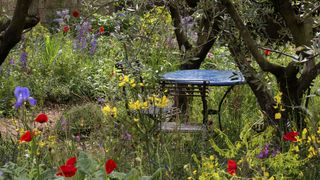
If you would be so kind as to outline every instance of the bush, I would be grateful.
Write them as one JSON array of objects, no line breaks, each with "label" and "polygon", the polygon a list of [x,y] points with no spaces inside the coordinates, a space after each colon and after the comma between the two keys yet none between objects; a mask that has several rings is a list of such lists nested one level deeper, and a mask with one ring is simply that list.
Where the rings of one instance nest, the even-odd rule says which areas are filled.
[{"label": "bush", "polygon": [[85,137],[90,135],[90,133],[101,128],[101,127],[105,121],[105,118],[102,112],[100,107],[97,105],[92,103],[88,103],[86,104],[72,107],[72,108],[64,113],[58,121],[55,128],[57,132],[57,134],[61,137],[66,137],[70,138],[72,136],[78,136]]}]

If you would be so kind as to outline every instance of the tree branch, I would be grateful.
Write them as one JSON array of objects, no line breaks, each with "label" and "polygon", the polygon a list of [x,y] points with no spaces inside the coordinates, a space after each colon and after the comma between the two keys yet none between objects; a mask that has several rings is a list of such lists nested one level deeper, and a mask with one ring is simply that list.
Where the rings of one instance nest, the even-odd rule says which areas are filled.
[{"label": "tree branch", "polygon": [[300,94],[305,92],[310,86],[312,82],[320,73],[320,63],[319,63],[316,65],[311,69],[307,72],[301,74],[301,76],[298,81],[299,81],[299,86],[297,90],[298,93]]},{"label": "tree branch", "polygon": [[262,70],[266,72],[269,72],[277,76],[278,75],[282,74],[284,70],[284,67],[268,62],[258,50],[258,46],[251,36],[249,31],[247,27],[244,24],[241,18],[230,0],[221,0],[222,4],[225,6],[227,11],[235,23],[235,24],[237,28],[240,32],[241,36],[249,50]]},{"label": "tree branch", "polygon": [[173,24],[175,28],[175,32],[179,47],[180,51],[183,45],[186,51],[192,48],[192,46],[188,40],[187,37],[183,31],[181,23],[181,18],[179,10],[174,4],[170,3],[169,6],[169,8],[172,20],[173,20]]},{"label": "tree branch", "polygon": [[28,17],[28,10],[32,2],[32,0],[17,0],[15,9],[12,20],[11,21],[9,25],[5,30],[0,36],[0,65],[4,62],[11,49],[20,41],[22,33],[25,28],[29,28],[34,26],[39,22],[39,18],[34,18],[34,16],[30,17]]},{"label": "tree branch", "polygon": [[284,19],[286,23],[293,36],[294,41],[297,46],[310,45],[310,41],[312,38],[312,28],[307,33],[305,26],[308,24],[312,27],[312,22],[309,19],[308,22],[306,17],[303,22],[296,14],[294,8],[293,8],[290,0],[280,0],[282,1],[276,0],[272,0],[273,6],[274,6],[276,11],[279,12]]},{"label": "tree branch", "polygon": [[312,16],[312,14],[316,12],[316,11],[320,9],[320,4],[315,7],[310,11],[304,15],[302,17],[303,20],[308,18]]}]

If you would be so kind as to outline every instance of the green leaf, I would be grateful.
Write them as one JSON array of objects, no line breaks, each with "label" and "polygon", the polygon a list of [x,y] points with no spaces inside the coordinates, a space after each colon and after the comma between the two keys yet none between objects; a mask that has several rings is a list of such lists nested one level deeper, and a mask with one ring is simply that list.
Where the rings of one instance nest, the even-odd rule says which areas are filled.
[{"label": "green leaf", "polygon": [[90,175],[94,173],[97,167],[99,166],[97,162],[90,156],[83,152],[80,152],[79,157],[77,161],[77,166],[78,170],[79,170],[85,173],[86,174]]},{"label": "green leaf", "polygon": [[110,177],[116,179],[121,180],[125,179],[126,175],[127,174],[123,173],[114,171],[110,174]]},{"label": "green leaf", "polygon": [[133,168],[132,168],[129,173],[125,176],[125,180],[135,180],[139,179],[139,171],[137,169]]}]

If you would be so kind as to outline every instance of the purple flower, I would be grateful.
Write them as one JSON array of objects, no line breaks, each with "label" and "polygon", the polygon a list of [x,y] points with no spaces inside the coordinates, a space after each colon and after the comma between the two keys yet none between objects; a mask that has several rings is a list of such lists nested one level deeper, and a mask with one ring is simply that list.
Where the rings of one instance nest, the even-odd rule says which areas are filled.
[{"label": "purple flower", "polygon": [[23,103],[27,101],[29,102],[31,106],[35,106],[37,102],[33,97],[30,97],[30,93],[28,88],[27,87],[23,87],[17,86],[14,91],[14,94],[16,98],[16,102],[15,105],[14,105],[16,109],[20,108],[23,104]]},{"label": "purple flower", "polygon": [[97,100],[99,104],[103,104],[107,101],[103,98],[98,98]]},{"label": "purple flower", "polygon": [[132,139],[132,135],[130,133],[126,132],[123,134],[123,139],[127,141],[130,141]]},{"label": "purple flower", "polygon": [[269,144],[266,144],[259,154],[258,157],[259,158],[261,159],[266,158],[269,156]]},{"label": "purple flower", "polygon": [[9,62],[11,64],[9,65],[14,65],[14,59],[12,57]]},{"label": "purple flower", "polygon": [[208,58],[212,58],[213,56],[214,55],[210,52],[208,52],[207,56]]},{"label": "purple flower", "polygon": [[90,55],[93,55],[95,52],[97,45],[97,35],[94,35],[92,40],[90,44],[91,44],[90,53]]},{"label": "purple flower", "polygon": [[67,9],[63,9],[65,10],[59,11],[56,12],[59,17],[64,19],[69,20],[70,16],[69,14],[69,10]]},{"label": "purple flower", "polygon": [[27,64],[27,58],[28,56],[27,52],[23,51],[25,52],[22,52],[20,56],[20,60],[22,68],[26,68]]},{"label": "purple flower", "polygon": [[87,46],[87,39],[89,39],[88,36],[90,36],[90,32],[92,27],[90,23],[91,22],[86,21],[81,24],[76,26],[77,36],[76,40],[74,45],[76,49],[78,49],[82,50],[86,48]]}]

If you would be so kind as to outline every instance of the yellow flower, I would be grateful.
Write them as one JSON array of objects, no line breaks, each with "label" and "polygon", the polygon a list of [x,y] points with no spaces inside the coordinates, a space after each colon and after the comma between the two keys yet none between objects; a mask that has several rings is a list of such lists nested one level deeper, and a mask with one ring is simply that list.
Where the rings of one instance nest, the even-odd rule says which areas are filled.
[{"label": "yellow flower", "polygon": [[129,83],[131,87],[135,87],[136,85],[135,80],[133,79],[131,79]]},{"label": "yellow flower", "polygon": [[278,92],[276,96],[274,98],[277,104],[280,104],[281,102],[282,96],[282,92]]},{"label": "yellow flower", "polygon": [[109,115],[112,111],[111,107],[108,105],[104,106],[104,108],[103,106],[102,111],[105,115]]},{"label": "yellow flower", "polygon": [[187,180],[192,180],[192,177],[188,177]]},{"label": "yellow flower", "polygon": [[127,83],[129,82],[129,76],[127,75],[123,75],[125,76],[121,76],[120,75],[119,80]]},{"label": "yellow flower", "polygon": [[195,170],[192,172],[194,176],[195,175],[197,174],[197,170]]},{"label": "yellow flower", "polygon": [[308,158],[312,158],[312,157],[317,155],[317,153],[314,148],[313,146],[309,146],[311,147],[308,149],[309,155],[308,153]]},{"label": "yellow flower", "polygon": [[45,142],[41,141],[38,142],[39,147],[44,147],[45,146]]},{"label": "yellow flower", "polygon": [[111,107],[108,105],[107,105],[103,107],[102,110],[103,113],[105,113],[103,114],[107,116],[110,115],[113,117],[117,117],[117,108],[115,107]]},{"label": "yellow flower", "polygon": [[168,98],[165,96],[161,97],[163,98],[157,100],[157,98],[155,104],[155,105],[160,108],[163,108],[167,107],[167,106],[169,102]]},{"label": "yellow flower", "polygon": [[118,108],[114,107],[112,109],[113,116],[116,117],[117,117],[117,109]]},{"label": "yellow flower", "polygon": [[281,113],[279,112],[275,114],[275,119],[277,120],[281,119]]},{"label": "yellow flower", "polygon": [[56,141],[56,137],[55,136],[51,136],[51,134],[48,138],[49,141]]},{"label": "yellow flower", "polygon": [[130,80],[129,81],[129,76],[127,75],[123,75],[125,76],[120,76],[119,79],[121,82],[119,84],[120,87],[124,86],[127,82],[128,84]]},{"label": "yellow flower", "polygon": [[212,155],[211,154],[209,158],[211,159],[209,160],[214,160],[214,156]]},{"label": "yellow flower", "polygon": [[40,132],[37,128],[34,128],[32,131],[33,135],[36,136],[40,135],[41,134],[41,130]]},{"label": "yellow flower", "polygon": [[272,176],[267,180],[275,180],[274,176]]},{"label": "yellow flower", "polygon": [[141,109],[148,109],[149,108],[149,104],[148,101],[146,101],[141,104]]},{"label": "yellow flower", "polygon": [[303,140],[307,138],[306,137],[307,132],[308,132],[306,128],[304,128],[302,132],[302,138]]},{"label": "yellow flower", "polygon": [[299,152],[299,146],[293,146],[293,147],[292,151],[297,152]]},{"label": "yellow flower", "polygon": [[139,83],[140,88],[141,87],[144,87],[144,83]]},{"label": "yellow flower", "polygon": [[318,127],[317,133],[320,134],[320,127]]},{"label": "yellow flower", "polygon": [[139,122],[139,119],[137,118],[132,119],[135,121],[133,122],[137,122],[135,123]]},{"label": "yellow flower", "polygon": [[129,109],[134,110],[139,110],[141,107],[140,101],[138,100],[137,100],[134,102],[130,101],[128,105],[129,105]]},{"label": "yellow flower", "polygon": [[122,81],[119,83],[119,87],[123,87],[126,83]]}]

